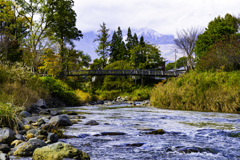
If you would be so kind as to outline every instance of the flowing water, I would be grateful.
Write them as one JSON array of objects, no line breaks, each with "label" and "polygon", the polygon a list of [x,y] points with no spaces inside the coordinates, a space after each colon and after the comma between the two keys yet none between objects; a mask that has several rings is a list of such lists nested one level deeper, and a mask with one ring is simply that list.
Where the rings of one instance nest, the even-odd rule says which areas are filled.
[{"label": "flowing water", "polygon": [[[127,160],[176,159],[240,159],[240,115],[236,114],[217,113],[207,112],[177,111],[143,107],[136,107],[121,105],[117,106],[87,106],[71,108],[67,108],[68,110],[77,111],[87,118],[76,124],[67,128],[65,134],[79,137],[60,141],[72,144],[75,147],[89,154],[92,160]],[[144,134],[154,129],[162,129],[167,133],[160,135],[156,135]],[[101,124],[94,126],[83,125],[90,120],[95,120]],[[100,133],[113,132],[120,133],[119,135],[107,135]],[[125,132],[124,136],[120,134]]]},{"label": "flowing water", "polygon": [[[171,159],[191,160],[206,159],[220,160],[229,159],[240,159],[240,114],[235,114],[185,111],[167,110],[145,107],[132,106],[125,104],[127,105],[103,106],[85,106],[69,108],[64,108],[65,110],[69,110],[77,112],[81,115],[87,117],[80,122],[69,127],[65,128],[65,135],[75,135],[78,138],[66,139],[61,139],[60,141],[71,144],[75,147],[89,154],[92,160],[148,160]],[[159,135],[146,134],[146,133],[157,129],[162,129],[167,133]],[[100,124],[94,126],[84,125],[88,120],[95,120]],[[109,133],[118,133],[118,135],[106,135]]]}]

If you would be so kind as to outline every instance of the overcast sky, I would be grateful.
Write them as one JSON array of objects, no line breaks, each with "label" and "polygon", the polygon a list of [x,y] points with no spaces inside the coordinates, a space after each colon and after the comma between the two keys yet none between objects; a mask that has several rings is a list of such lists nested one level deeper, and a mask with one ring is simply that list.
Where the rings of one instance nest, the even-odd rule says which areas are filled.
[{"label": "overcast sky", "polygon": [[193,26],[207,27],[208,23],[212,20],[219,15],[223,16],[227,13],[229,13],[239,17],[240,11],[240,0],[83,0],[74,0],[75,4],[74,9],[77,14],[77,27],[84,32],[91,31],[96,31],[100,28],[99,25],[105,22],[107,27],[115,31],[119,25],[123,29],[130,27],[134,29],[138,29],[146,27],[157,31],[162,34],[175,34],[177,30],[179,30]]}]

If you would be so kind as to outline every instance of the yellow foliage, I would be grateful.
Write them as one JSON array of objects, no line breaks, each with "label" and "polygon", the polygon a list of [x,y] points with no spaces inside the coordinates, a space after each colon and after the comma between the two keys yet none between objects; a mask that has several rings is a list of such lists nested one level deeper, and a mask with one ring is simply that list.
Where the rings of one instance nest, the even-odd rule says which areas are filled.
[{"label": "yellow foliage", "polygon": [[77,97],[79,97],[80,101],[83,103],[89,102],[91,99],[91,95],[88,93],[82,91],[78,89],[74,92],[76,92]]}]

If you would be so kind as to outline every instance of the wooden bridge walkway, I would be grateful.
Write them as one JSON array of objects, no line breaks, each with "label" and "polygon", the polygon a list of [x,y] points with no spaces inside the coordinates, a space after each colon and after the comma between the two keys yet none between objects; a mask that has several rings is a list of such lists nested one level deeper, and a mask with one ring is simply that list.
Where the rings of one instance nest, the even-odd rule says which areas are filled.
[{"label": "wooden bridge walkway", "polygon": [[66,76],[87,76],[92,75],[90,76],[105,75],[119,75],[123,76],[125,75],[142,76],[150,76],[171,77],[176,77],[180,74],[182,74],[178,71],[165,71],[147,70],[83,70],[75,72],[71,72]]}]

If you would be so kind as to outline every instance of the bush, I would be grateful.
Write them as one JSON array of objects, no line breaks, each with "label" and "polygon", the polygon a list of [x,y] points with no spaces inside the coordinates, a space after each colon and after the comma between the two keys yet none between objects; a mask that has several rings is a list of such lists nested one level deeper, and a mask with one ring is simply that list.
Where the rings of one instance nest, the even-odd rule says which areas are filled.
[{"label": "bush", "polygon": [[92,100],[92,98],[90,94],[82,91],[78,89],[75,91],[77,96],[81,102],[82,103],[86,103]]},{"label": "bush", "polygon": [[174,109],[188,110],[205,111],[228,112],[240,112],[240,71],[237,72],[191,72],[189,73],[170,80],[165,84],[159,84],[152,90],[150,99],[153,106],[161,108]]},{"label": "bush", "polygon": [[75,93],[76,92],[65,83],[62,81],[58,79],[56,79],[52,77],[41,77],[40,79],[42,80],[43,84],[43,85],[49,92],[53,97],[56,97],[60,99],[69,106],[73,106],[81,104],[79,99]]}]

